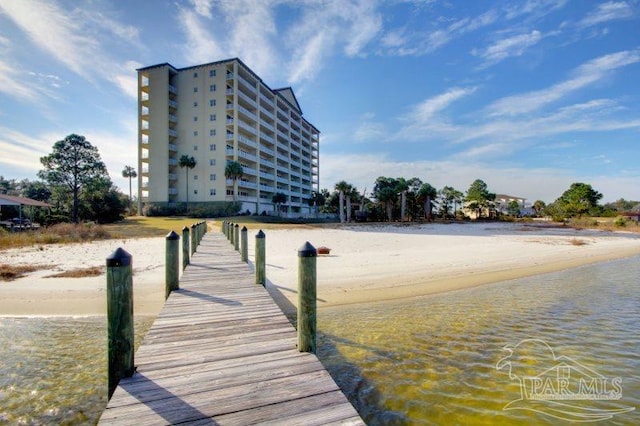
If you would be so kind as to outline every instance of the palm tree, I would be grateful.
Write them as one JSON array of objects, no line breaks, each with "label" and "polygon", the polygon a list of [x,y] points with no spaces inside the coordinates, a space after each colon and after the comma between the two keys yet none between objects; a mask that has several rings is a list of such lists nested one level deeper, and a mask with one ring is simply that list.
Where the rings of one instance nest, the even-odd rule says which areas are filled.
[{"label": "palm tree", "polygon": [[129,213],[131,216],[132,208],[132,178],[136,178],[137,177],[137,173],[135,169],[131,166],[126,165],[122,172],[122,176],[129,179]]},{"label": "palm tree", "polygon": [[401,193],[401,222],[404,222],[406,219],[406,196],[409,186],[407,182],[404,178],[397,178],[396,190]]},{"label": "palm tree", "polygon": [[242,178],[244,172],[242,166],[239,162],[235,161],[228,161],[225,167],[225,179],[232,179],[234,187],[233,192],[233,201],[237,200],[236,199],[236,183],[238,179]]},{"label": "palm tree", "polygon": [[[345,217],[344,206],[345,196],[349,191],[351,186],[344,180],[339,182],[335,185],[335,189],[339,194],[339,212],[340,222],[343,223],[345,222]],[[348,203],[350,208],[350,200]]]},{"label": "palm tree", "polygon": [[182,168],[186,168],[186,209],[188,213],[189,208],[188,193],[189,195],[188,184],[189,179],[188,175],[189,169],[193,169],[196,165],[196,161],[193,156],[182,155],[179,161],[179,166]]},{"label": "palm tree", "polygon": [[275,193],[272,198],[272,202],[276,205],[277,211],[278,216],[280,216],[280,205],[286,202],[287,200],[287,196],[283,193]]},{"label": "palm tree", "polygon": [[424,183],[420,188],[418,194],[418,198],[424,201],[424,205],[425,217],[427,221],[432,221],[432,201],[437,195],[437,190],[432,186],[428,183]]}]

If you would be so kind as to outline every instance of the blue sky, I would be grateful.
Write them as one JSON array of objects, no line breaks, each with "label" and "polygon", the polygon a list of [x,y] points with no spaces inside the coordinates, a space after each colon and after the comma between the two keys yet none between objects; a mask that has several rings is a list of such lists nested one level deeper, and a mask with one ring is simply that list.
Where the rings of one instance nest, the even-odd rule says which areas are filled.
[{"label": "blue sky", "polygon": [[49,153],[54,142],[71,133],[83,134],[98,147],[114,182],[126,192],[129,184],[119,175],[125,165],[136,165],[136,68],[166,62],[183,67],[239,56],[272,88],[293,87],[306,118],[321,130],[320,157],[320,184],[324,189],[343,179],[369,193],[377,176],[418,177],[439,189],[447,184],[465,192],[474,179],[484,179],[491,191],[552,202],[573,182],[586,182],[604,194],[604,202],[620,198],[640,200],[640,0],[540,0],[506,1],[372,0],[236,0],[127,0],[0,0],[0,176],[35,179],[41,156]]}]

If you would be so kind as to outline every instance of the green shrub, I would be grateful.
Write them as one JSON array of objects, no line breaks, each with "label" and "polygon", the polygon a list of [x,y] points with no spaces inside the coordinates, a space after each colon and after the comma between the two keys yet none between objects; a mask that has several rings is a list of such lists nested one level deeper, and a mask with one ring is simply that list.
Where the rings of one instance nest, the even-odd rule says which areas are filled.
[{"label": "green shrub", "polygon": [[627,219],[624,217],[620,216],[614,221],[614,225],[618,227],[625,227],[627,224]]}]

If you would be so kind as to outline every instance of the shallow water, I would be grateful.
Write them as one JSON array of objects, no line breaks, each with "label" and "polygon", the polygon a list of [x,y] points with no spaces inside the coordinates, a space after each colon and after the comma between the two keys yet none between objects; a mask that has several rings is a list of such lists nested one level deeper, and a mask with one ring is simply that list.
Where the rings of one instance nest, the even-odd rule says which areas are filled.
[{"label": "shallow water", "polygon": [[549,424],[563,421],[553,415],[553,402],[520,401],[521,409],[504,410],[505,404],[521,398],[519,381],[510,379],[508,368],[496,369],[498,362],[509,353],[502,349],[507,345],[516,345],[526,338],[543,340],[523,342],[513,353],[528,349],[525,365],[532,376],[561,361],[555,358],[563,356],[608,378],[621,378],[622,398],[612,401],[594,400],[569,402],[574,406],[559,418],[584,419],[583,415],[606,415],[607,410],[636,407],[633,411],[613,415],[606,424],[640,424],[640,317],[640,257],[562,271],[472,289],[408,300],[324,309],[319,312],[319,328],[322,332],[319,355],[368,424]]},{"label": "shallow water", "polygon": [[[579,409],[637,408],[630,412],[613,415],[606,424],[640,424],[640,283],[640,257],[636,257],[450,293],[398,301],[321,309],[318,316],[320,333],[318,354],[368,424],[543,424],[570,423],[543,413],[547,408],[529,405],[522,409],[503,410],[508,403],[520,398],[520,386],[505,369],[497,370],[496,365],[507,353],[502,349],[507,345],[515,345],[524,339],[541,339],[553,349],[556,356],[564,356],[608,378],[621,378],[622,398],[612,401],[582,401]],[[106,405],[106,318],[0,318],[0,424],[95,424]],[[136,344],[151,325],[151,318],[136,318]],[[537,345],[528,361],[532,370],[538,367],[544,354]]]},{"label": "shallow water", "polygon": [[[75,318],[63,317],[41,318],[0,318],[0,424],[67,424],[71,425],[95,423],[106,406],[107,400],[107,332],[106,317],[91,317]],[[143,317],[136,319],[134,326],[136,331],[136,346],[151,325],[152,319]]]}]

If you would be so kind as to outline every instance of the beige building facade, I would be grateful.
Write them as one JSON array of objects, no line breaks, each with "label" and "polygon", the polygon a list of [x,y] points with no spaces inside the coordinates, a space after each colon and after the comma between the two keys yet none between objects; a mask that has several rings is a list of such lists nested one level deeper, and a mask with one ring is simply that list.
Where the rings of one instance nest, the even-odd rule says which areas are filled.
[{"label": "beige building facade", "polygon": [[[293,216],[310,216],[314,211],[308,201],[319,188],[319,130],[304,118],[299,104],[291,88],[271,89],[248,67],[239,59],[235,58],[211,63],[178,69],[167,63],[155,65],[138,69],[138,208],[142,213],[146,204],[160,204],[177,205],[187,201],[191,204],[216,201],[241,201],[242,212],[276,214],[276,207],[271,200],[276,193],[284,193],[287,201],[280,206],[281,213]],[[230,161],[238,161],[243,168],[243,177],[235,182],[225,179],[225,166]],[[179,161],[183,155],[193,157],[197,163],[193,169],[180,168]]]}]

